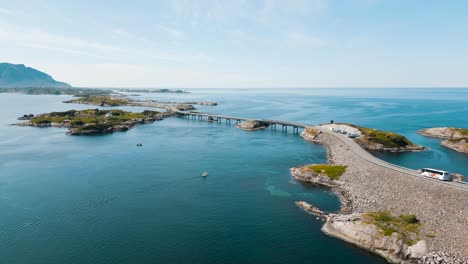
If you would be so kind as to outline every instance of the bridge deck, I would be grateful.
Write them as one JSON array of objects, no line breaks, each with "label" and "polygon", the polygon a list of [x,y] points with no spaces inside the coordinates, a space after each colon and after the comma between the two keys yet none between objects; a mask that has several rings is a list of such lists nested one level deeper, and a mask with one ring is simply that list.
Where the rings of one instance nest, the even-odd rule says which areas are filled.
[{"label": "bridge deck", "polygon": [[200,116],[216,118],[231,120],[239,120],[244,121],[257,120],[264,123],[271,124],[269,125],[274,124],[287,126],[298,127],[303,128],[312,127],[312,125],[307,125],[302,123],[292,122],[283,121],[279,120],[263,119],[255,119],[240,117],[229,116],[212,114],[187,111],[178,111],[176,112],[185,115]]}]

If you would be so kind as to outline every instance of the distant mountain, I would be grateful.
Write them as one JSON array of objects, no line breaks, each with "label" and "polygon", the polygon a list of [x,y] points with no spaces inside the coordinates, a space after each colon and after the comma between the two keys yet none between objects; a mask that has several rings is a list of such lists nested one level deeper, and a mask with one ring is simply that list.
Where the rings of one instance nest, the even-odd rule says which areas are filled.
[{"label": "distant mountain", "polygon": [[21,64],[0,63],[0,88],[12,88],[35,87],[72,87],[68,84],[63,82],[59,82],[55,80],[49,75],[45,73]]}]

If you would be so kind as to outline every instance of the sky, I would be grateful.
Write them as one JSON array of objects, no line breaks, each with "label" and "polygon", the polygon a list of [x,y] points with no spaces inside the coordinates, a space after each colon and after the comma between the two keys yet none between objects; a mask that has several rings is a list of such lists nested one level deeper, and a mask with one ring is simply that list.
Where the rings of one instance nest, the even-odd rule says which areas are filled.
[{"label": "sky", "polygon": [[47,72],[56,79],[78,87],[200,88],[301,88],[332,87],[468,87],[468,0],[458,0],[238,0],[223,1],[219,0],[124,1],[17,0],[0,0],[0,61],[26,65]]}]

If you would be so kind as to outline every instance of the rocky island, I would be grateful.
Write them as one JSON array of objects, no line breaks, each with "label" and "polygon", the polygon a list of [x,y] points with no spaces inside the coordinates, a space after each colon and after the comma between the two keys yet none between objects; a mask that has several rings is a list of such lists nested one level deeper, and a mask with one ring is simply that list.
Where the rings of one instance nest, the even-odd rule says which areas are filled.
[{"label": "rocky island", "polygon": [[449,148],[462,153],[468,153],[468,129],[448,127],[437,127],[435,128],[430,128],[419,130],[417,133],[424,136],[445,139],[441,143],[442,146]]},{"label": "rocky island", "polygon": [[363,148],[367,150],[377,151],[392,152],[412,152],[423,151],[428,148],[414,144],[405,137],[396,133],[363,127],[350,124],[329,124],[327,125],[322,125],[322,127],[329,129],[336,133],[340,133],[348,135],[348,136],[353,135],[354,140]]},{"label": "rocky island", "polygon": [[21,126],[46,127],[64,127],[69,129],[67,133],[69,135],[93,135],[106,134],[119,131],[126,131],[132,128],[136,125],[149,123],[160,120],[166,117],[176,115],[176,113],[168,111],[169,112],[145,111],[138,113],[128,112],[120,110],[110,110],[88,109],[86,110],[73,110],[62,112],[54,112],[37,115],[32,117],[26,122],[16,124],[14,125]]},{"label": "rocky island", "polygon": [[468,248],[466,242],[468,235],[466,224],[468,217],[468,209],[466,205],[468,194],[465,190],[450,187],[431,180],[424,180],[393,169],[382,166],[358,155],[351,148],[351,144],[346,143],[348,139],[331,130],[329,126],[318,126],[305,129],[301,134],[304,139],[324,145],[327,150],[329,165],[315,164],[291,168],[291,175],[298,180],[331,187],[340,199],[341,209],[339,213],[328,214],[303,201],[295,202],[299,207],[325,221],[322,231],[331,236],[336,237],[385,257],[391,263],[468,263]]}]

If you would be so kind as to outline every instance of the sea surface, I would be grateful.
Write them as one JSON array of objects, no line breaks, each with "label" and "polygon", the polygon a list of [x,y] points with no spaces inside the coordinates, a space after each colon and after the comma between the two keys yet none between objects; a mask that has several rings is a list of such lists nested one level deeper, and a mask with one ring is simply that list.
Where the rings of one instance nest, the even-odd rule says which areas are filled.
[{"label": "sea surface", "polygon": [[[297,165],[326,162],[326,153],[322,146],[304,141],[298,135],[271,130],[248,132],[235,129],[234,124],[210,123],[180,118],[169,118],[162,121],[136,127],[130,131],[101,136],[66,136],[66,129],[8,126],[23,114],[93,108],[87,105],[63,104],[70,96],[0,94],[0,263],[292,263],[386,263],[383,259],[340,240],[326,236],[320,230],[322,222],[300,210],[293,201],[304,200],[330,212],[339,211],[339,200],[328,189],[300,184],[291,179],[289,168]],[[218,106],[198,106],[200,111],[253,118],[270,118],[316,124],[333,120],[401,133],[416,143],[429,147],[429,151],[418,153],[374,154],[387,161],[412,168],[433,167],[468,175],[468,156],[440,146],[440,140],[422,137],[415,132],[426,127],[445,126],[468,127],[468,89],[283,89],[271,90],[239,89],[195,89],[186,94],[142,94],[136,97],[168,101],[200,101],[208,100],[220,102]],[[204,170],[210,173],[206,179],[199,176]],[[126,108],[138,112],[144,108]]]}]

